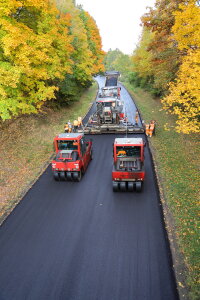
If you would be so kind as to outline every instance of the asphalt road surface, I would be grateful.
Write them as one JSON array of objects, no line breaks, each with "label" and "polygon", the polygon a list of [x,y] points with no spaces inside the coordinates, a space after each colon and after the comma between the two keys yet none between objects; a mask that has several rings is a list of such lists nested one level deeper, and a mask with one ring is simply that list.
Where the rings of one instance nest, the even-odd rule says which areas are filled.
[{"label": "asphalt road surface", "polygon": [[[93,136],[94,158],[80,183],[72,182],[54,182],[50,166],[46,170],[3,224],[0,229],[0,300],[55,300],[59,299],[74,300],[173,300],[178,299],[174,275],[172,269],[169,247],[163,223],[163,219],[149,151],[147,147],[145,151],[146,161],[145,165],[147,174],[142,193],[113,193],[111,176],[112,166],[112,144],[116,135]],[[126,96],[126,102],[132,107],[132,101],[127,92],[123,91]]]}]

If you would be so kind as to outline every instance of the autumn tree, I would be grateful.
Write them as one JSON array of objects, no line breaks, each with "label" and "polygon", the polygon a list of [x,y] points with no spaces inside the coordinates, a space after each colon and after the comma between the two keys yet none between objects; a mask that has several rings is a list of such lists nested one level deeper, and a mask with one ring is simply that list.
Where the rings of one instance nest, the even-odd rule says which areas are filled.
[{"label": "autumn tree", "polygon": [[[84,23],[80,16],[80,11],[75,5],[73,0],[0,0],[0,78],[1,82],[0,91],[0,118],[4,120],[21,114],[32,113],[37,113],[42,107],[45,102],[54,98],[58,100],[70,101],[75,99],[79,96],[80,92],[90,84],[92,80],[92,75],[97,71],[102,68],[101,57],[98,46],[96,52],[99,56],[94,62],[94,54],[90,48],[88,38],[88,33]],[[93,29],[91,33],[92,39],[98,35],[97,29]],[[57,3],[59,9],[55,8]],[[97,66],[95,70],[95,61]]]},{"label": "autumn tree", "polygon": [[0,96],[0,115],[3,120],[23,113],[28,113],[37,112],[46,100],[54,98],[58,87],[54,85],[54,80],[63,78],[64,74],[71,72],[71,61],[70,56],[73,50],[71,43],[71,39],[68,34],[69,29],[70,19],[68,15],[64,15],[57,18],[58,13],[54,6],[50,4],[48,0],[43,0],[37,1],[33,0],[21,1],[8,0],[6,1],[1,1],[0,20],[0,38],[1,42],[0,51],[0,77],[1,81]]},{"label": "autumn tree", "polygon": [[106,71],[112,70],[116,70],[116,66],[115,63],[118,58],[122,56],[120,55],[123,54],[119,49],[114,49],[116,50],[109,49],[104,59],[104,63]]},{"label": "autumn tree", "polygon": [[150,8],[150,11],[141,18],[144,27],[148,28],[152,32],[154,33],[154,37],[149,44],[147,51],[151,53],[151,67],[153,71],[154,81],[153,86],[163,91],[164,94],[168,87],[168,83],[174,79],[180,63],[180,55],[175,41],[169,39],[171,32],[172,27],[175,21],[174,12],[177,11],[179,4],[185,2],[185,0],[157,0],[154,8]]},{"label": "autumn tree", "polygon": [[173,114],[177,115],[178,119],[176,128],[178,132],[188,133],[195,132],[200,132],[200,8],[195,0],[191,0],[187,3],[179,6],[179,10],[174,13],[175,19],[175,23],[172,29],[173,37],[169,38],[177,41],[179,50],[182,54],[182,62],[175,81],[170,83],[169,88],[170,94],[163,99],[164,108],[168,110]]},{"label": "autumn tree", "polygon": [[151,43],[154,37],[154,33],[150,31],[148,27],[143,27],[143,29],[141,37],[137,46],[133,53],[132,58],[131,56],[132,65],[131,63],[132,69],[132,71],[129,76],[129,81],[137,87],[145,88],[145,89],[149,91],[153,94],[158,96],[159,94],[160,96],[161,89],[154,87],[154,70],[152,67],[152,63],[153,55],[151,51],[149,51],[149,46]]},{"label": "autumn tree", "polygon": [[84,24],[84,26],[86,30],[88,45],[92,55],[91,57],[93,65],[92,73],[93,75],[104,71],[103,59],[105,54],[102,50],[102,44],[101,37],[99,31],[99,30],[95,21],[90,15],[89,13],[85,11],[80,7],[80,17],[82,20]]},{"label": "autumn tree", "polygon": [[[97,45],[97,53],[100,57],[96,57],[92,47],[90,45],[96,34],[98,37],[99,35],[97,27],[93,38],[93,32],[89,33],[89,30],[86,26],[86,22],[85,17],[85,13],[81,7],[75,7],[72,0],[56,0],[57,7],[61,13],[65,13],[70,12],[71,17],[71,21],[70,34],[72,38],[72,43],[74,50],[71,56],[73,63],[72,70],[73,70],[72,74],[67,74],[64,79],[59,85],[59,94],[61,98],[70,99],[74,100],[78,98],[83,89],[87,87],[91,84],[92,80],[92,76],[100,71],[103,67],[101,55],[99,55],[98,50],[101,54],[101,38],[99,37],[99,45]],[[91,43],[89,39],[89,34],[90,34]],[[88,15],[87,19],[90,17]]]},{"label": "autumn tree", "polygon": [[129,55],[125,54],[121,51],[118,49],[114,49],[116,50],[109,49],[109,50],[106,54],[105,58],[104,59],[105,69],[108,71],[112,70],[116,70],[120,72],[122,76],[121,79],[122,80],[126,78],[128,78],[129,74],[130,73],[132,68],[131,66],[132,62],[131,63],[131,58]]}]

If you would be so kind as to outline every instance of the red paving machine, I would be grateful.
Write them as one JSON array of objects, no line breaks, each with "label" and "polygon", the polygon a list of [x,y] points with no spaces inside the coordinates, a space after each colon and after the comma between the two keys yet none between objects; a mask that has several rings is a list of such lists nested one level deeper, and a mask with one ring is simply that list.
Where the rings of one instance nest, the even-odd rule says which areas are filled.
[{"label": "red paving machine", "polygon": [[56,152],[56,156],[52,162],[52,168],[54,179],[57,181],[61,180],[62,181],[66,180],[79,181],[81,180],[82,176],[85,172],[89,163],[92,159],[92,142],[90,139],[89,141],[85,140],[84,134],[76,133],[62,133],[54,138],[54,144]]},{"label": "red paving machine", "polygon": [[145,143],[142,138],[115,138],[113,153],[114,157],[114,161],[112,174],[113,186],[113,191],[117,192],[118,191],[131,191],[136,190],[136,192],[141,192],[143,183],[145,177],[144,164],[144,151]]}]

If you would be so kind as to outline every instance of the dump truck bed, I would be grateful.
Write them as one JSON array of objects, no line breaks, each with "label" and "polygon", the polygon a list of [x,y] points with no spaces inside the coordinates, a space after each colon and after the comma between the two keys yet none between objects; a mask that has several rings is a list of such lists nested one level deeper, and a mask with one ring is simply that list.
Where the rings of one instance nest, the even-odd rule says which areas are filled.
[{"label": "dump truck bed", "polygon": [[119,78],[120,74],[118,71],[108,71],[106,72],[105,73],[106,80],[105,83],[105,87],[112,86],[117,86],[118,76]]}]

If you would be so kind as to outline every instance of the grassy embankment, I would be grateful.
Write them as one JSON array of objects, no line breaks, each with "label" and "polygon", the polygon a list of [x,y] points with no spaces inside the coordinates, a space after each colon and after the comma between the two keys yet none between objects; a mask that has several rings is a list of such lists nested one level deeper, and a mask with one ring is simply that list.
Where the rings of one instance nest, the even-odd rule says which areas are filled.
[{"label": "grassy embankment", "polygon": [[84,116],[88,110],[91,102],[93,102],[96,96],[97,89],[97,85],[95,82],[92,87],[87,90],[82,96],[80,100],[60,110],[55,111],[48,109],[45,113],[37,115],[18,118],[7,126],[0,127],[0,155],[1,159],[0,172],[0,223],[4,219],[19,201],[21,197],[27,190],[44,169],[53,153],[53,139],[56,134],[63,132],[64,128],[64,123],[69,120],[73,121],[75,119],[79,116]]},{"label": "grassy embankment", "polygon": [[[180,250],[183,254],[184,259],[188,270],[186,282],[190,288],[190,293],[191,299],[200,299],[199,294],[199,287],[198,283],[199,277],[199,259],[200,255],[199,250],[198,212],[199,206],[199,156],[200,158],[199,136],[196,134],[185,135],[176,133],[173,129],[175,122],[174,116],[167,114],[162,110],[162,106],[159,100],[155,100],[147,93],[139,89],[135,89],[129,84],[125,84],[129,91],[133,95],[145,121],[147,122],[154,118],[157,122],[156,135],[151,138],[150,142],[157,170],[161,185],[161,190],[164,196],[164,201],[172,214],[175,225],[169,224],[168,231],[173,231],[170,235],[172,239],[174,232],[179,245]],[[177,282],[180,288],[185,284],[182,282]]]}]

